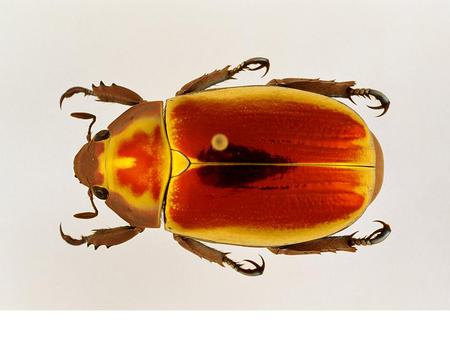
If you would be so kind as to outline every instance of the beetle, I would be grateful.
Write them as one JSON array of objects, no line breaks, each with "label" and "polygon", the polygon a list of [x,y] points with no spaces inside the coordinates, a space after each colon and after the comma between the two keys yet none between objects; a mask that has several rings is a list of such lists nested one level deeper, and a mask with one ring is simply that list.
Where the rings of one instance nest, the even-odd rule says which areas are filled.
[{"label": "beetle", "polygon": [[265,261],[259,264],[251,260],[234,261],[225,253],[208,246],[204,242],[267,248],[273,253],[292,255],[342,251],[355,252],[356,247],[381,243],[390,233],[390,226],[382,221],[377,221],[383,226],[367,237],[357,238],[353,235],[331,236],[356,222],[377,195],[383,182],[383,153],[379,143],[359,114],[333,97],[352,99],[357,96],[377,99],[381,105],[368,107],[383,110],[379,117],[388,110],[391,101],[379,90],[353,88],[355,81],[340,82],[298,78],[273,79],[265,85],[207,89],[216,84],[231,79],[241,71],[265,69],[265,76],[270,66],[268,58],[256,57],[247,60],[232,69],[228,66],[197,78],[183,86],[174,97],[165,101],[147,101],[130,89],[114,84],[108,86],[101,82],[99,86],[70,88],[60,97],[60,108],[64,100],[78,93],[96,97],[98,101],[116,103],[132,106],[105,128],[91,137],[91,129],[96,119],[95,115],[84,112],[71,113],[72,117],[90,120],[86,143],[74,158],[75,177],[88,188],[88,195],[94,211],[78,213],[74,217],[88,219],[98,215],[93,196],[102,200],[129,225],[119,227],[94,230],[93,234],[76,239],[64,233],[60,224],[60,234],[67,243],[110,247],[126,242],[148,228],[165,227],[182,247],[200,257],[223,266],[227,265],[245,275],[255,276],[264,273]]}]

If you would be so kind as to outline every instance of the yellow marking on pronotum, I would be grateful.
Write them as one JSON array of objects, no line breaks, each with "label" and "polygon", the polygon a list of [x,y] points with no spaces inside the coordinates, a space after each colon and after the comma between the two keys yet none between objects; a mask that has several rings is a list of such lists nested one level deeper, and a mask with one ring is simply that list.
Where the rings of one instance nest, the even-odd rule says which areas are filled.
[{"label": "yellow marking on pronotum", "polygon": [[[162,191],[159,198],[154,199],[150,192],[151,182],[148,182],[149,186],[149,190],[140,195],[134,194],[130,186],[121,184],[117,174],[120,170],[133,168],[137,163],[138,159],[131,156],[120,156],[118,152],[121,145],[128,140],[132,139],[133,135],[144,132],[148,135],[161,124],[159,115],[154,117],[142,117],[133,121],[124,129],[118,133],[112,135],[109,139],[105,141],[105,154],[99,160],[105,163],[104,168],[100,168],[105,176],[105,187],[111,192],[115,192],[119,194],[134,208],[144,210],[151,210],[161,207],[160,202],[163,193]],[[161,176],[164,177],[168,176],[170,164],[166,161],[162,161],[163,165],[161,169]],[[163,137],[163,150],[160,156],[164,159],[169,158],[168,148]],[[158,148],[153,151],[160,151]]]},{"label": "yellow marking on pronotum", "polygon": [[136,162],[136,158],[132,157],[121,157],[119,158],[114,158],[114,167],[118,169],[126,169],[134,167]]}]

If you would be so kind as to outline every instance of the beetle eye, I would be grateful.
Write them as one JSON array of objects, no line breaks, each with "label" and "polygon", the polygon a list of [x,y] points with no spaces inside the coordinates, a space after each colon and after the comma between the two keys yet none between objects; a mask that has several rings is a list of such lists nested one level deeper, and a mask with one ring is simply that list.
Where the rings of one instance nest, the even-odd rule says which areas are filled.
[{"label": "beetle eye", "polygon": [[104,140],[109,138],[110,136],[109,130],[105,130],[107,129],[103,130],[102,130],[96,133],[93,139],[96,142]]},{"label": "beetle eye", "polygon": [[95,196],[100,199],[102,200],[106,200],[108,197],[109,193],[107,189],[99,186],[94,186],[92,189]]}]

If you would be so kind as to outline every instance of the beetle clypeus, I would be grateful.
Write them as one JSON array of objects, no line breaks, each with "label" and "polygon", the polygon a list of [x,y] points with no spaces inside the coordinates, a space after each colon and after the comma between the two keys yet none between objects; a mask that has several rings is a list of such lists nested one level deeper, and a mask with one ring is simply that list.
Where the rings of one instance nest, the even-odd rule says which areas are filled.
[{"label": "beetle clypeus", "polygon": [[92,196],[104,200],[108,206],[130,225],[120,227],[95,230],[93,234],[75,239],[60,231],[62,238],[71,245],[113,246],[126,242],[147,228],[159,228],[162,222],[182,247],[202,258],[221,265],[225,264],[246,275],[261,275],[266,265],[247,260],[248,267],[229,258],[227,254],[207,246],[200,241],[255,247],[267,247],[272,253],[292,255],[342,251],[355,252],[358,245],[370,245],[383,241],[390,233],[389,225],[381,221],[382,227],[367,237],[357,239],[354,235],[330,236],[354,223],[378,194],[383,181],[383,157],[380,145],[359,115],[347,106],[331,97],[351,98],[358,95],[377,98],[381,104],[372,108],[387,111],[389,104],[387,97],[377,90],[352,88],[354,81],[341,82],[294,78],[269,81],[266,86],[251,86],[206,90],[210,86],[232,78],[242,70],[269,69],[269,60],[258,57],[247,60],[234,68],[227,67],[202,76],[186,84],[164,105],[162,101],[146,101],[133,91],[114,84],[93,86],[91,90],[81,87],[70,88],[61,97],[60,102],[77,93],[94,96],[100,101],[133,106],[91,139],[91,128],[96,119],[94,115],[80,112],[72,113],[73,117],[92,120],[88,130],[87,142],[76,155],[74,162],[75,176],[86,186],[94,211],[75,214],[78,218],[92,218],[98,214]]}]

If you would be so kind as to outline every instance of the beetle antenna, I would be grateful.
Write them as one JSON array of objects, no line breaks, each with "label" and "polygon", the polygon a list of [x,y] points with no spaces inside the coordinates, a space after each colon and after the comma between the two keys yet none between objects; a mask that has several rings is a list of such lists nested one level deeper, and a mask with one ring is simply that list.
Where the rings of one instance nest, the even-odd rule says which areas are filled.
[{"label": "beetle antenna", "polygon": [[91,131],[92,127],[96,121],[96,116],[92,114],[83,112],[75,112],[70,114],[72,117],[82,119],[92,119],[92,121],[89,126],[88,128],[88,132],[86,137],[88,142],[92,141],[91,140]]},{"label": "beetle antenna", "polygon": [[90,186],[88,190],[88,195],[92,206],[94,210],[94,212],[83,212],[72,215],[77,218],[84,219],[88,219],[96,217],[98,214],[98,210],[95,205],[91,188]]}]

